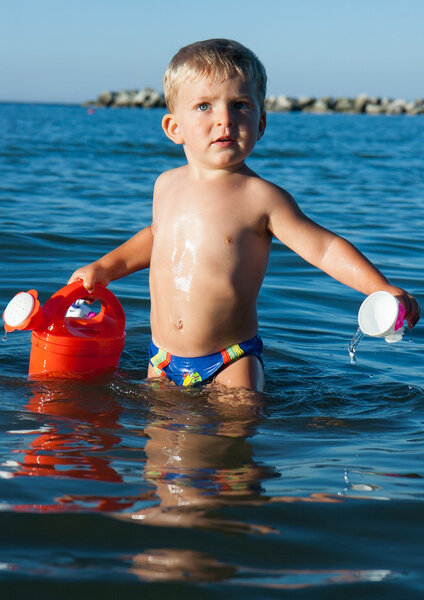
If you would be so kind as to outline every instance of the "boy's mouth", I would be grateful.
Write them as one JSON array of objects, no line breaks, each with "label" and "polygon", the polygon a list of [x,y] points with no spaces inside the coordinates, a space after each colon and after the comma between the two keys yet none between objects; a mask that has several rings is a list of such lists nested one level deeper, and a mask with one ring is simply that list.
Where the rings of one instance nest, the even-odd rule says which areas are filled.
[{"label": "boy's mouth", "polygon": [[213,144],[218,146],[221,147],[227,147],[233,144],[235,140],[229,136],[222,136],[213,141]]}]

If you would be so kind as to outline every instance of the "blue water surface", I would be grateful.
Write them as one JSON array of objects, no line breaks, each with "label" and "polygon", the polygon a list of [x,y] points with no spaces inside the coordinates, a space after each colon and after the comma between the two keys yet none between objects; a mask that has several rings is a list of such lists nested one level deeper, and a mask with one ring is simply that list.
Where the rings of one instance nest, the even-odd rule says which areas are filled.
[{"label": "blue water surface", "polygon": [[[0,587],[5,598],[158,598],[336,598],[407,599],[424,597],[423,547],[424,531],[424,415],[423,328],[420,324],[397,345],[366,337],[358,347],[357,364],[351,365],[347,349],[356,328],[361,295],[313,268],[276,241],[259,301],[260,332],[265,343],[266,393],[258,398],[205,388],[184,390],[146,382],[147,346],[150,338],[148,272],[137,273],[110,285],[125,309],[127,338],[118,373],[96,382],[28,380],[30,332],[13,332],[0,347]],[[1,310],[18,290],[37,289],[42,303],[63,286],[74,269],[104,254],[149,223],[154,180],[162,171],[184,163],[183,153],[161,133],[162,110],[89,110],[79,107],[0,104]],[[352,241],[394,282],[423,300],[424,262],[424,118],[400,116],[269,114],[267,131],[248,163],[256,172],[289,190],[309,216]]]}]

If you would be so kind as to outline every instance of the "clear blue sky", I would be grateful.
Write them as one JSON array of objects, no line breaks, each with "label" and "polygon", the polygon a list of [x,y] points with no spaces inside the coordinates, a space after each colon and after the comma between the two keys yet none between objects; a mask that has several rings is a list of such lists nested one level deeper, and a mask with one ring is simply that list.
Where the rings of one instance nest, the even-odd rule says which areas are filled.
[{"label": "clear blue sky", "polygon": [[424,0],[248,0],[0,0],[0,101],[40,101],[79,102],[94,98],[105,89],[140,88],[149,85],[160,90],[162,74],[170,58],[181,46],[196,40],[214,37],[229,37],[242,42],[256,52],[267,68],[269,81],[269,93],[293,95],[354,95],[363,92],[373,95],[413,98],[424,96]]}]

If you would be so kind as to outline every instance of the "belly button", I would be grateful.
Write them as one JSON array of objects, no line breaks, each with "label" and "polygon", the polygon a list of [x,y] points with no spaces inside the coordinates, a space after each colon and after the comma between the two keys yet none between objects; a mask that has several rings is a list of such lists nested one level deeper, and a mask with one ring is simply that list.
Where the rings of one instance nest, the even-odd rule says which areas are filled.
[{"label": "belly button", "polygon": [[225,240],[226,244],[231,244],[232,242],[232,238],[229,236],[225,238],[227,239]]},{"label": "belly button", "polygon": [[176,326],[178,329],[182,329],[183,327],[183,322],[184,321],[181,320],[177,321]]}]

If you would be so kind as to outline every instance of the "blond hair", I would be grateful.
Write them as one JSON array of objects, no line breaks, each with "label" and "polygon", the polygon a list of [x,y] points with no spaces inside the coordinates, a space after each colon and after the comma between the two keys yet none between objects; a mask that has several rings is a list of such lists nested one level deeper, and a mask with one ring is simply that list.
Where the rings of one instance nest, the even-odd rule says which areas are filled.
[{"label": "blond hair", "polygon": [[215,81],[223,81],[238,75],[244,81],[252,81],[256,84],[257,96],[261,110],[263,110],[266,91],[267,76],[264,66],[253,52],[238,42],[226,39],[210,39],[193,43],[182,48],[173,57],[166,70],[163,81],[163,85],[166,104],[169,111],[173,113],[179,87],[183,81],[201,76],[208,77]]}]

